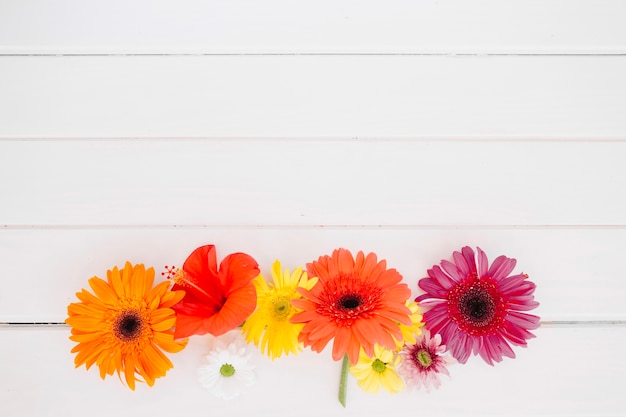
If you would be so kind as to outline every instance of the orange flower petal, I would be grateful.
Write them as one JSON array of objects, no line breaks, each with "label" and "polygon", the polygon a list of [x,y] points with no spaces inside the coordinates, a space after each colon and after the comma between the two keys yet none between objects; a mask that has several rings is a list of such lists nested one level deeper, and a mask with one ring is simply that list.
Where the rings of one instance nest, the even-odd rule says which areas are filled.
[{"label": "orange flower petal", "polygon": [[161,321],[157,323],[153,323],[151,326],[153,330],[157,332],[162,331],[170,330],[175,324],[176,322],[176,317],[171,317],[171,318],[164,320]]},{"label": "orange flower petal", "polygon": [[112,302],[118,298],[115,291],[113,289],[108,283],[100,278],[96,277],[93,277],[87,281],[93,290],[98,298],[102,300],[106,303]]},{"label": "orange flower petal", "polygon": [[[78,343],[70,351],[76,354],[74,361],[77,367],[84,365],[88,369],[96,363],[101,379],[116,372],[122,381],[121,372],[125,374],[124,379],[129,388],[134,390],[137,381],[153,385],[156,378],[163,376],[172,365],[153,339],[159,340],[164,349],[170,352],[177,352],[186,346],[186,342],[172,342],[172,328],[175,324],[176,318],[174,311],[160,303],[163,298],[170,303],[180,300],[182,292],[171,294],[168,290],[172,283],[164,282],[152,288],[154,280],[154,268],[147,269],[140,264],[134,266],[128,262],[121,272],[116,266],[107,272],[107,281],[94,276],[88,281],[95,295],[84,289],[76,294],[80,302],[68,304],[68,316],[65,321],[72,327],[70,340]],[[121,327],[125,320],[129,317],[139,322],[138,326]],[[151,358],[150,362],[141,359],[146,357]]]},{"label": "orange flower petal", "polygon": [[107,279],[110,286],[112,287],[116,294],[116,298],[125,298],[126,296],[124,286],[122,282],[122,275],[116,266],[112,271],[107,272]]},{"label": "orange flower petal", "polygon": [[174,337],[172,333],[166,332],[155,332],[153,338],[154,343],[162,349],[170,353],[176,353],[182,350],[187,344],[187,339],[180,341],[174,341]]},{"label": "orange flower petal", "polygon": [[161,298],[161,302],[160,306],[163,308],[167,308],[171,307],[181,301],[185,295],[185,291],[181,290],[177,290],[179,291],[170,291],[168,292]]},{"label": "orange flower petal", "polygon": [[332,256],[321,256],[318,260],[306,265],[309,276],[318,276],[318,281],[310,291],[298,289],[303,298],[291,303],[302,310],[291,318],[292,323],[304,323],[299,339],[304,345],[320,351],[334,336],[332,359],[339,360],[346,354],[352,364],[357,362],[361,347],[369,354],[373,354],[374,345],[378,343],[384,346],[395,347],[394,337],[401,338],[400,323],[410,325],[411,311],[404,305],[411,294],[407,285],[402,283],[402,276],[394,269],[387,269],[387,264],[385,260],[378,261],[376,255],[372,253],[366,255],[362,252],[358,252],[355,260],[347,249],[340,248],[332,252]]},{"label": "orange flower petal", "polygon": [[133,356],[130,355],[124,358],[124,369],[125,379],[128,386],[131,390],[135,390],[135,364]]}]

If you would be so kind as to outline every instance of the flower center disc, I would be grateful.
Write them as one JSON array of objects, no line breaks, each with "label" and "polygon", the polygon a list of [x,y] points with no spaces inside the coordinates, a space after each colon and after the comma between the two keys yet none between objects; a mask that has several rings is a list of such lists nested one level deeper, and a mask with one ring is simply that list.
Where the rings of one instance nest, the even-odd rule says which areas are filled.
[{"label": "flower center disc", "polygon": [[415,359],[419,364],[422,368],[428,368],[432,365],[433,361],[431,356],[429,352],[423,349],[421,349],[416,352],[415,353]]},{"label": "flower center disc", "polygon": [[114,327],[115,334],[117,338],[123,341],[131,341],[137,339],[142,332],[144,325],[143,321],[139,313],[134,310],[122,312],[115,322]]},{"label": "flower center disc", "polygon": [[448,310],[451,317],[458,325],[461,330],[472,336],[480,336],[492,334],[502,328],[507,312],[507,305],[495,282],[489,277],[478,278],[476,274],[471,274],[461,283],[448,292]]},{"label": "flower center disc", "polygon": [[279,320],[283,320],[287,319],[291,310],[290,300],[286,298],[280,298],[273,303],[274,310],[273,308],[274,317]]},{"label": "flower center disc", "polygon": [[380,373],[384,372],[386,368],[386,364],[379,359],[377,357],[372,363],[372,369],[377,372]]},{"label": "flower center disc", "polygon": [[360,299],[362,298],[355,294],[348,294],[350,295],[345,295],[339,299],[339,306],[344,310],[352,310],[358,308],[361,304],[362,300]]},{"label": "flower center disc", "polygon": [[351,327],[356,320],[372,318],[376,310],[381,308],[380,301],[382,297],[380,289],[347,277],[341,285],[335,284],[326,288],[320,296],[324,301],[319,307],[318,312],[327,317],[340,327]]},{"label": "flower center disc", "polygon": [[490,324],[495,314],[495,303],[491,296],[488,292],[478,288],[472,288],[460,297],[459,302],[459,308],[464,318],[470,322],[475,326],[481,327]]},{"label": "flower center disc", "polygon": [[234,375],[235,373],[235,368],[231,365],[227,363],[225,364],[223,364],[220,368],[220,374],[225,377],[229,377]]}]

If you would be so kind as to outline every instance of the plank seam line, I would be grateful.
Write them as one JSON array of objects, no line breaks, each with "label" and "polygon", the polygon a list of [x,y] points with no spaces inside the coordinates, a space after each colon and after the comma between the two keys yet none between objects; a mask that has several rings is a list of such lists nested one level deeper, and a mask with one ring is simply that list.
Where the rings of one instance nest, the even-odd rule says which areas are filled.
[{"label": "plank seam line", "polygon": [[201,136],[191,137],[113,137],[0,137],[0,142],[162,142],[175,141],[198,142],[262,142],[266,141],[277,142],[377,142],[385,143],[394,142],[461,142],[508,143],[512,142],[535,143],[576,143],[626,142],[626,136],[619,136],[591,138],[587,136],[583,137],[537,137],[500,135],[496,136],[481,135],[464,137],[450,136],[419,136],[409,137],[348,136],[340,136],[334,137],[322,136],[316,137],[302,136],[298,137],[272,136],[247,137],[243,136],[223,137],[205,137]]},{"label": "plank seam line", "polygon": [[22,224],[5,224],[0,226],[0,231],[41,230],[66,230],[70,231],[91,230],[190,230],[217,229],[240,230],[299,230],[306,229],[329,230],[626,230],[626,224],[576,224],[552,225],[548,224],[536,225],[514,225],[510,224],[484,225],[443,224],[423,225],[409,224],[405,225],[389,224],[371,225],[363,224],[345,225],[333,224],[264,224],[260,225],[230,224],[150,224],[142,225],[134,224],[130,225],[122,224],[95,224],[73,225],[61,224],[57,225],[51,224],[36,224],[32,225]]},{"label": "plank seam line", "polygon": [[373,52],[369,53],[365,52],[243,52],[185,53],[88,53],[16,53],[6,52],[0,53],[0,57],[232,57],[246,56],[255,57],[298,57],[302,56],[321,57],[392,57],[396,56],[417,57],[421,56],[426,57],[625,57],[626,53],[622,50],[614,52],[598,52],[594,53],[586,52],[531,52],[495,53],[441,52]]}]

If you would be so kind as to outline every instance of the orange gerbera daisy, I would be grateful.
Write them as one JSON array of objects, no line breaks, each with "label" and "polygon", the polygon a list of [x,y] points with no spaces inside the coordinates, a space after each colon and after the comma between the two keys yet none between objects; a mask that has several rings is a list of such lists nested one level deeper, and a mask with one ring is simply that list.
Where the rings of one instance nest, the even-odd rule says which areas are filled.
[{"label": "orange gerbera daisy", "polygon": [[172,329],[176,322],[175,312],[170,308],[183,297],[185,291],[169,291],[170,282],[162,282],[153,288],[155,273],[153,267],[146,270],[143,264],[133,265],[127,261],[121,272],[117,266],[107,272],[107,281],[95,276],[88,281],[95,295],[84,289],[76,294],[81,302],[69,304],[66,323],[72,327],[70,340],[78,342],[71,352],[76,353],[75,362],[76,367],[83,365],[88,369],[94,364],[98,365],[102,379],[116,371],[125,374],[126,383],[132,391],[135,387],[136,373],[151,387],[157,378],[163,376],[173,365],[160,349],[172,353],[180,352],[186,345],[187,341],[174,341]]},{"label": "orange gerbera daisy", "polygon": [[319,352],[334,338],[332,355],[334,360],[339,360],[346,354],[353,365],[358,362],[361,346],[369,357],[373,356],[375,343],[393,350],[397,347],[394,339],[403,340],[400,324],[411,326],[411,311],[404,305],[411,295],[411,291],[406,284],[402,283],[402,276],[394,269],[387,269],[385,260],[377,261],[377,257],[373,252],[365,256],[362,251],[357,253],[356,261],[347,249],[336,249],[331,256],[326,255],[307,265],[309,276],[318,278],[318,282],[311,290],[297,288],[304,298],[292,301],[293,305],[303,310],[292,318],[292,322],[305,324],[298,338],[306,346],[311,346],[312,350]]},{"label": "orange gerbera daisy", "polygon": [[175,338],[187,337],[193,335],[201,335],[209,333],[218,336],[241,325],[256,308],[256,291],[252,280],[260,274],[257,262],[250,256],[244,253],[232,253],[222,260],[218,270],[217,265],[215,245],[205,245],[194,250],[186,260],[182,269],[176,270],[172,277],[175,283],[173,289],[184,289],[186,293],[183,299],[173,307],[177,315],[177,325],[175,331]]}]

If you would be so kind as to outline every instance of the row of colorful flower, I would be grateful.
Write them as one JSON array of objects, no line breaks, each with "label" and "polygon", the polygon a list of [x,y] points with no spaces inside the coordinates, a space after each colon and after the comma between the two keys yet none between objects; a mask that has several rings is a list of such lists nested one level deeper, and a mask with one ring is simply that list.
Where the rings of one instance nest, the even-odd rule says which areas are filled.
[{"label": "row of colorful flower", "polygon": [[272,359],[299,352],[306,346],[319,353],[332,341],[333,360],[343,360],[362,388],[369,392],[377,392],[382,387],[391,392],[401,391],[405,385],[429,390],[440,385],[439,374],[448,374],[447,365],[454,362],[465,363],[471,354],[478,355],[491,365],[505,357],[516,357],[510,345],[526,346],[526,340],[535,336],[529,331],[539,327],[539,317],[525,313],[539,305],[534,300],[534,285],[525,274],[510,275],[517,264],[515,260],[501,255],[490,265],[484,252],[479,247],[476,254],[469,246],[453,254],[453,262],[445,260],[428,270],[428,277],[420,280],[418,286],[425,292],[414,300],[401,275],[373,253],[358,252],[355,258],[347,249],[339,249],[291,272],[277,261],[272,265],[270,283],[261,274],[257,262],[244,252],[228,255],[218,266],[215,247],[207,244],[193,251],[181,268],[166,267],[167,280],[154,286],[155,270],[127,262],[122,270],[115,267],[107,273],[107,281],[95,276],[88,281],[93,293],[84,289],[76,295],[80,301],[69,305],[67,322],[71,327],[76,367],[98,365],[101,377],[123,372],[129,388],[134,389],[136,379],[151,385],[174,365],[161,351],[175,353],[185,348],[189,336],[213,334],[215,344],[200,372],[200,382],[225,398],[234,396],[236,381],[249,382],[251,369],[247,362],[246,343],[252,343]]}]

